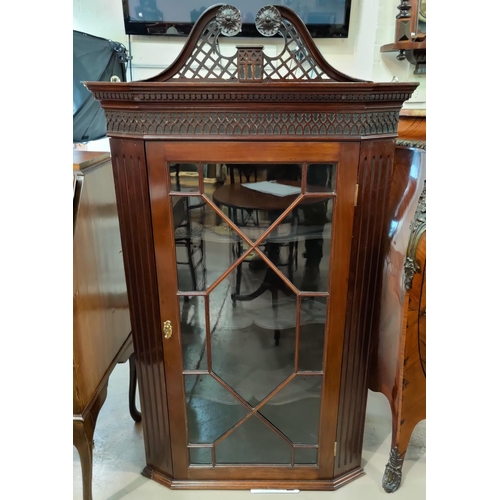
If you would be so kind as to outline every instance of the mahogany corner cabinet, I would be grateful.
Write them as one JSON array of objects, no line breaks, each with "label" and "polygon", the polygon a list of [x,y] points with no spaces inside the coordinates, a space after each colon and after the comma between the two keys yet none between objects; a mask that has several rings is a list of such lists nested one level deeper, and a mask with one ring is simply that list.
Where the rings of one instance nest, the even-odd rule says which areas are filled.
[{"label": "mahogany corner cabinet", "polygon": [[215,5],[199,18],[177,60],[160,74],[140,82],[85,82],[105,111],[110,142],[142,410],[146,463],[144,475],[175,489],[272,489],[333,490],[362,475],[361,458],[367,394],[367,370],[372,330],[378,315],[384,236],[389,228],[387,201],[393,169],[400,108],[416,88],[416,83],[376,83],[350,78],[331,67],[320,54],[299,16],[284,6],[265,6],[256,13],[255,22],[261,35],[282,37],[281,53],[268,56],[261,45],[236,45],[233,51],[219,44],[219,36],[235,36],[241,28],[242,14],[232,5]]}]

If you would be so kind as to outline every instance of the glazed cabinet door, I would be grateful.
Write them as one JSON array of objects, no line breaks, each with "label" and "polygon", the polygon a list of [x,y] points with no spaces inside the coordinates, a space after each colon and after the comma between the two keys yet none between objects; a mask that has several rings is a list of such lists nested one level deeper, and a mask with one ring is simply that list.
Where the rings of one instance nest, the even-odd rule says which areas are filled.
[{"label": "glazed cabinet door", "polygon": [[[174,478],[189,480],[331,480],[333,475],[343,338],[359,145],[355,143],[188,142],[147,142],[146,150],[161,317]],[[216,170],[228,173],[224,181],[214,176]]]}]

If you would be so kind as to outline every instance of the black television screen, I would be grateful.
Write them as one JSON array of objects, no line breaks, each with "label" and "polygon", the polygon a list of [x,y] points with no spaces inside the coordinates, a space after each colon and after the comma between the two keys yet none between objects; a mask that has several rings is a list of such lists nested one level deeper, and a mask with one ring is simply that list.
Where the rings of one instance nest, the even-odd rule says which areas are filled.
[{"label": "black television screen", "polygon": [[[125,29],[125,33],[131,35],[153,35],[188,36],[196,21],[206,9],[221,2],[208,3],[204,0],[122,0]],[[280,3],[294,10],[301,18],[306,25],[313,38],[346,38],[348,34],[351,0],[278,0],[274,2],[269,0],[229,0],[228,4],[233,5],[240,10],[243,22],[242,30],[238,36],[248,37],[261,36],[255,28],[255,15],[261,7]]]}]

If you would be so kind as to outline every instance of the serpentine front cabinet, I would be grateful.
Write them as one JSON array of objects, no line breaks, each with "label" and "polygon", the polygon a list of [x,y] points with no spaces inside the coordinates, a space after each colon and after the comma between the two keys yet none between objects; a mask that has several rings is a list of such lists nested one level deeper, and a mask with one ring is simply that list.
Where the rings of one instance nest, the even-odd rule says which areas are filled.
[{"label": "serpentine front cabinet", "polygon": [[380,298],[382,236],[388,232],[386,201],[391,180],[400,108],[416,87],[413,83],[375,83],[354,79],[335,70],[323,59],[298,16],[284,6],[266,6],[257,13],[256,24],[263,36],[282,36],[282,51],[277,57],[268,56],[261,45],[237,46],[230,57],[220,53],[219,37],[236,35],[242,22],[238,9],[228,5],[216,5],[202,14],[176,61],[162,73],[145,81],[116,83],[90,82],[85,83],[106,112],[110,140],[139,382],[146,457],[145,475],[171,488],[292,488],[316,490],[334,489],[362,475],[361,454],[367,391],[367,370],[370,336]]}]

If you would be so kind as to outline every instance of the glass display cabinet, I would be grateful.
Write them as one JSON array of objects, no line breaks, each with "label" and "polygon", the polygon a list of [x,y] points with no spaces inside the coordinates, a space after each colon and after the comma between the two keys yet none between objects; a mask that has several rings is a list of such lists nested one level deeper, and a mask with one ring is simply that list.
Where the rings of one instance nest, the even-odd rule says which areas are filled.
[{"label": "glass display cabinet", "polygon": [[[332,68],[322,57],[297,14],[283,6],[265,6],[256,14],[255,25],[263,36],[282,36],[281,54],[269,57],[260,45],[237,45],[232,56],[221,54],[218,37],[235,35],[241,27],[241,13],[231,5],[216,5],[202,14],[176,61],[162,73],[145,81],[124,83],[85,82],[105,110],[113,164],[143,418],[146,464],[143,474],[171,488],[230,489],[269,488],[332,490],[362,475],[361,454],[367,394],[367,369],[372,329],[377,316],[384,236],[388,230],[387,195],[391,180],[400,109],[416,87],[417,83],[373,83],[352,78]],[[228,175],[208,176],[209,167],[215,165]]]}]

